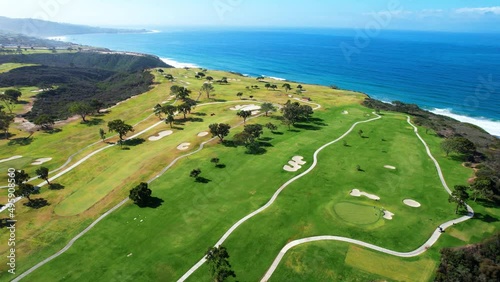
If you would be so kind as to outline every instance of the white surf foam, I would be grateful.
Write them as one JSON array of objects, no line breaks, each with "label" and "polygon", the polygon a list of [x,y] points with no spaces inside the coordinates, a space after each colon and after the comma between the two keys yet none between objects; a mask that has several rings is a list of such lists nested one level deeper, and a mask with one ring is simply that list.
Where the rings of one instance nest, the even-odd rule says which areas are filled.
[{"label": "white surf foam", "polygon": [[51,37],[47,37],[47,39],[51,40],[60,41],[68,41],[68,37],[66,36],[55,36]]},{"label": "white surf foam", "polygon": [[482,128],[486,131],[492,135],[496,136],[500,136],[500,121],[497,121],[485,118],[478,118],[460,115],[454,113],[448,109],[434,109],[430,111],[433,113],[450,117],[459,121],[468,123],[476,125]]},{"label": "white surf foam", "polygon": [[197,65],[192,63],[184,63],[176,61],[170,58],[160,58],[161,60],[167,64],[172,66],[175,68],[186,68],[184,67],[193,68],[201,68]]}]

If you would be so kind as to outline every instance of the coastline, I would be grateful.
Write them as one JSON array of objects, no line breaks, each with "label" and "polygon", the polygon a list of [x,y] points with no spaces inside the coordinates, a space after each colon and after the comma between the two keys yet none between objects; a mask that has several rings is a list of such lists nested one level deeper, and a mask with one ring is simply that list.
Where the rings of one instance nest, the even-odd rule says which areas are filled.
[{"label": "coastline", "polygon": [[[434,108],[430,109],[428,108],[424,108],[419,105],[417,105],[424,110],[435,114],[448,117],[464,123],[469,123],[477,126],[481,128],[493,136],[500,138],[500,120],[495,120],[483,117],[473,117],[465,115],[454,113],[452,109],[448,109]],[[180,62],[172,58],[159,58],[164,62],[176,68],[204,68],[195,63]],[[283,78],[270,76],[266,75],[261,75],[267,78],[285,82],[290,80]],[[364,93],[371,97],[379,100],[386,103],[391,103],[391,101],[387,101],[379,98],[369,93]],[[295,83],[312,84],[307,82],[297,82]],[[351,89],[349,91],[360,92],[360,91]],[[251,76],[253,75],[244,74],[244,76]],[[321,85],[327,87],[327,85]],[[402,101],[400,101],[406,103],[408,102]]]}]

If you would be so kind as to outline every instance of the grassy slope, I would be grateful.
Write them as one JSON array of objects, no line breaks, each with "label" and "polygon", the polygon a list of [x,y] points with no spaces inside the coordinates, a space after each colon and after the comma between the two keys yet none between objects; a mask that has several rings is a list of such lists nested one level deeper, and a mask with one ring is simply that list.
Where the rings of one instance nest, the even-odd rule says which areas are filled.
[{"label": "grassy slope", "polygon": [[[71,280],[96,278],[112,280],[172,280],[178,277],[200,258],[206,248],[212,244],[237,220],[265,203],[276,189],[294,174],[284,172],[281,168],[295,154],[303,155],[310,164],[313,150],[342,134],[353,122],[365,119],[369,110],[356,105],[363,96],[316,86],[306,86],[307,95],[325,106],[326,110],[316,114],[329,124],[318,131],[285,132],[281,135],[266,134],[273,146],[262,156],[245,155],[242,148],[229,148],[214,144],[209,148],[180,162],[170,171],[152,184],[154,195],[164,200],[163,205],[156,209],[141,209],[129,204],[113,214],[80,240],[65,254],[33,274],[30,278],[37,281],[50,281],[65,277]],[[25,269],[56,251],[93,219],[126,196],[130,187],[154,174],[178,153],[174,147],[190,138],[198,140],[195,136],[205,124],[186,124],[186,129],[155,143],[147,142],[128,151],[120,151],[113,148],[57,181],[68,187],[62,191],[42,192],[52,205],[38,211],[30,211],[19,205],[19,216],[25,223],[20,228],[19,263],[20,270]],[[331,190],[306,182],[289,186],[278,202],[283,203],[298,212],[302,220],[290,226],[292,212],[283,218],[283,212],[278,206],[276,216],[267,211],[256,225],[266,243],[274,236],[279,238],[258,264],[257,270],[250,273],[241,270],[246,258],[241,258],[242,251],[252,248],[249,257],[255,257],[255,249],[245,240],[252,239],[252,234],[241,234],[246,224],[230,238],[228,244],[235,268],[242,278],[261,276],[288,237],[305,235],[316,230],[329,231],[333,218],[323,212],[330,202],[317,206],[321,201],[315,193],[296,190],[301,186],[317,188],[325,195],[332,196]],[[0,145],[0,152],[7,150],[9,156],[32,151],[46,145],[46,150],[68,148],[54,163],[61,164],[70,153],[97,140],[97,126],[91,127],[74,122],[65,126],[57,139],[41,132],[30,146],[15,147],[16,153]],[[131,123],[141,121],[150,114],[152,105],[166,99],[171,83],[163,83],[154,90],[116,107],[104,119],[122,118]],[[216,98],[222,100],[235,100],[237,92],[243,91],[246,97],[253,95],[256,99],[283,103],[288,97],[279,91],[245,90],[245,86],[259,83],[254,80],[211,70],[210,75],[217,79],[223,76],[229,77],[231,84],[226,86],[216,85]],[[191,89],[195,98],[202,81],[193,79],[193,71],[169,70]],[[377,125],[362,126],[370,139],[362,140],[354,134],[347,142],[353,142],[351,149],[360,149],[353,143],[374,140],[381,134],[387,139],[387,133],[376,132]],[[396,214],[394,222],[411,218],[413,214],[388,201],[385,207]],[[209,184],[194,183],[188,176],[190,170],[200,166],[204,176],[212,180]],[[201,111],[209,113],[216,112],[216,117],[235,122],[230,113],[219,113],[221,106],[209,106]],[[121,170],[115,175],[120,180],[110,182],[105,176],[98,173],[100,169],[114,171],[113,166]],[[360,235],[362,228],[343,224],[341,230],[350,235]],[[369,158],[356,154],[362,167],[368,172],[373,163]],[[226,169],[216,169],[208,160],[216,155],[226,165]],[[330,170],[323,168],[323,175],[308,176],[309,182],[318,177],[325,183]],[[375,192],[385,197],[395,190],[386,191],[381,187],[373,191],[369,187],[363,190]],[[158,120],[152,116],[139,127],[145,128]],[[416,244],[426,228],[408,239]],[[346,167],[339,162],[328,163],[321,160],[320,165]],[[399,177],[389,177],[376,184],[398,181]],[[130,155],[146,157],[127,164]],[[387,228],[383,221],[378,221],[373,229]],[[195,274],[195,278],[208,273],[205,267]],[[470,173],[463,170],[456,173],[463,179]],[[390,172],[377,167],[372,174]],[[388,243],[388,247],[399,247],[403,242]],[[162,129],[158,128],[141,138],[146,138]],[[302,215],[304,208],[314,212],[310,215]],[[447,215],[452,208],[446,204],[440,203],[437,207],[447,206]],[[399,126],[405,123],[402,119],[392,121]],[[343,109],[350,110],[350,115],[340,115]],[[265,123],[273,119],[262,118],[257,122]],[[426,201],[433,201],[433,197],[422,195]],[[97,171],[93,180],[88,171]],[[337,192],[337,197],[353,187]],[[371,239],[376,239],[376,235],[363,235]],[[344,196],[344,200],[353,201],[352,197]],[[379,277],[371,274],[362,274],[366,277]],[[78,260],[78,265],[66,263]],[[380,153],[375,158],[385,159]],[[282,217],[281,224],[274,221]],[[281,231],[272,234],[273,228]],[[446,202],[444,194],[439,199]],[[395,150],[394,157],[401,153]],[[382,239],[383,244],[391,239]],[[353,174],[354,167],[347,172]],[[306,220],[313,220],[310,226]],[[457,163],[449,163],[455,168]],[[415,182],[420,185],[423,179]]]},{"label": "grassy slope", "polygon": [[0,64],[0,73],[8,72],[11,70],[18,68],[30,66],[35,66],[32,64],[27,64],[11,63],[7,63],[5,64]]}]

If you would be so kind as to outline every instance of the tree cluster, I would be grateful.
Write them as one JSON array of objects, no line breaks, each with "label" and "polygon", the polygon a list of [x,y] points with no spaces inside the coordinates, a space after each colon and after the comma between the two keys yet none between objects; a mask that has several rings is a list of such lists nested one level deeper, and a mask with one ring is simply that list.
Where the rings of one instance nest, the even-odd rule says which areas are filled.
[{"label": "tree cluster", "polygon": [[491,238],[482,243],[459,248],[445,248],[440,251],[441,255],[440,265],[437,270],[435,281],[440,282],[465,281],[463,282],[488,281],[499,281],[500,277],[500,234],[496,234]]}]

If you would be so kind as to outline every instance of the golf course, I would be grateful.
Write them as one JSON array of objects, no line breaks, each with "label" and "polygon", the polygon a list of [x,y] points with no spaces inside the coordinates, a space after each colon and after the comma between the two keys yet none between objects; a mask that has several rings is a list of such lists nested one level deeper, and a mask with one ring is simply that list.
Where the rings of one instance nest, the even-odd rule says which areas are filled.
[{"label": "golf course", "polygon": [[[27,131],[24,126],[30,122],[19,117],[30,110],[41,89],[36,85],[20,88],[22,95],[12,111],[18,116],[9,130],[10,138],[0,139],[0,170],[7,172],[9,168],[26,171],[31,178],[28,182],[41,188],[29,201],[42,197],[48,203],[40,208],[27,207],[27,197],[18,197],[15,204],[16,230],[16,273],[12,276],[6,263],[0,264],[0,281],[213,281],[209,264],[205,262],[205,255],[210,247],[222,245],[228,250],[231,268],[237,276],[231,281],[428,281],[433,278],[440,261],[440,249],[477,243],[500,231],[500,209],[468,201],[467,208],[455,213],[457,205],[448,201],[455,185],[466,185],[475,172],[453,153],[448,154],[441,149],[442,139],[434,130],[417,125],[412,115],[364,107],[366,94],[336,88],[263,78],[248,77],[237,73],[189,68],[155,68],[148,70],[155,78],[151,89],[87,117],[84,123],[78,114],[54,123],[54,130]],[[171,93],[172,85],[191,90],[189,97],[197,103],[186,112],[177,111],[169,124],[166,115],[155,114],[154,106],[182,106],[182,98]],[[130,190],[141,183],[147,183],[152,192],[150,204],[141,207],[129,199]],[[315,111],[292,123],[283,118],[286,108],[294,103]],[[133,127],[121,141],[117,133],[108,131],[108,123],[118,119]],[[247,144],[238,143],[242,131],[253,125],[262,125],[261,134]],[[0,177],[0,204],[5,205],[9,200],[6,190],[8,175],[4,172]],[[211,131],[212,124],[226,124],[231,127],[223,140]],[[0,72],[7,72],[32,65],[22,64],[0,64]],[[48,181],[35,177],[40,166],[50,169]],[[9,232],[0,232],[0,242],[8,242]],[[0,243],[0,254],[7,254],[10,246]],[[106,137],[99,136],[100,128],[106,131]],[[4,209],[0,218],[8,218],[8,213]],[[264,104],[274,106],[268,112],[264,108]]]}]

